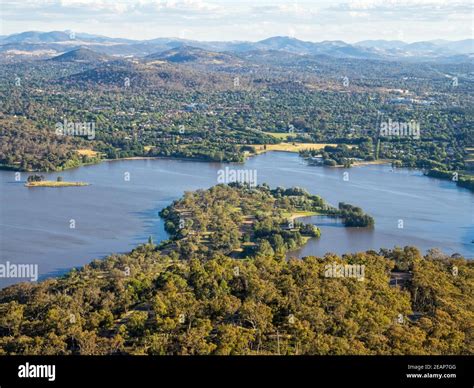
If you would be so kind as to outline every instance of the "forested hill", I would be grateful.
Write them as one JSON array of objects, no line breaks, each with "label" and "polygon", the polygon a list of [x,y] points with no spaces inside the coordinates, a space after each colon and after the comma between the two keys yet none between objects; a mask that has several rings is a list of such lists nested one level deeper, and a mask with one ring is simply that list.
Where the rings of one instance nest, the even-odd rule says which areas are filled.
[{"label": "forested hill", "polygon": [[318,228],[308,229],[296,222],[285,228],[279,221],[286,218],[294,221],[295,215],[327,208],[321,198],[309,195],[300,189],[276,189],[220,186],[188,194],[163,211],[172,239],[156,246],[152,240],[126,255],[113,255],[104,260],[97,260],[79,270],[73,270],[61,278],[49,279],[38,284],[24,283],[0,290],[0,354],[200,354],[472,354],[474,350],[473,336],[474,310],[473,290],[474,270],[472,263],[458,257],[448,257],[434,250],[424,258],[416,248],[410,247],[353,254],[286,260],[284,251],[306,235],[318,235]]}]

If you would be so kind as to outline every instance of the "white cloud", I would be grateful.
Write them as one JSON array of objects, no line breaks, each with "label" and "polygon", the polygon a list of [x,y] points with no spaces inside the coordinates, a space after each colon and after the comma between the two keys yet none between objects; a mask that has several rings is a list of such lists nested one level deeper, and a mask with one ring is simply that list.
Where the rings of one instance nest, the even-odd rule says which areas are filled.
[{"label": "white cloud", "polygon": [[161,36],[177,36],[185,34],[187,38],[214,40],[255,40],[272,35],[294,34],[298,38],[309,40],[339,39],[348,41],[383,38],[398,39],[398,32],[393,36],[393,32],[402,30],[406,40],[435,39],[458,39],[467,38],[472,28],[472,8],[469,0],[339,0],[210,0],[2,0],[3,34],[32,30],[72,30],[115,36],[139,38],[151,38]]},{"label": "white cloud", "polygon": [[167,10],[192,11],[196,12],[203,11],[214,11],[220,8],[218,5],[202,0],[137,0],[133,1],[129,0],[27,0],[21,1],[4,1],[4,5],[15,7],[19,10],[31,8],[42,9],[50,9],[54,8],[57,12],[66,12],[72,9],[82,9],[89,12],[94,11],[129,12],[146,8],[152,8],[157,11],[162,10]]}]

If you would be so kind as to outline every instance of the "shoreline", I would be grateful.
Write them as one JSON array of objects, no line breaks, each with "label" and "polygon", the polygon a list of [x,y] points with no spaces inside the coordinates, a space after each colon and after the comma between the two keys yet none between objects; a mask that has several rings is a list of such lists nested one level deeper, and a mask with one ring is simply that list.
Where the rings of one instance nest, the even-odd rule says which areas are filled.
[{"label": "shoreline", "polygon": [[[385,165],[390,164],[394,161],[393,160],[387,159],[380,159],[382,160],[366,161],[361,161],[353,162],[349,168],[354,167],[366,166],[371,165]],[[337,165],[335,166],[324,166],[322,167],[337,168],[348,168],[343,166],[345,165]]]},{"label": "shoreline", "polygon": [[[16,169],[14,166],[0,165],[0,170],[30,173],[42,173],[46,174],[63,172],[87,166],[98,165],[104,162],[109,162],[131,160],[174,160],[198,162],[228,164],[238,164],[243,165],[250,158],[265,154],[269,152],[280,152],[294,154],[299,154],[295,151],[283,150],[266,150],[263,152],[258,152],[254,154],[249,154],[245,155],[245,162],[240,162],[212,161],[200,158],[191,158],[168,156],[137,156],[112,159],[102,159],[95,162],[87,163],[65,169],[50,171],[36,171]],[[354,167],[361,167],[375,165],[386,165],[390,164],[394,161],[390,159],[379,159],[381,160],[367,161],[360,161],[354,162],[349,168]],[[347,168],[342,165],[331,166],[315,165],[317,167],[340,168]],[[424,176],[435,179],[446,181],[446,178],[435,176],[431,176],[424,174]],[[456,184],[456,187],[462,188],[472,192],[471,188]],[[424,173],[425,169],[414,167],[411,169],[415,169]],[[403,167],[396,167],[400,169],[406,168],[408,169],[412,167]],[[304,157],[303,160],[307,160]]]},{"label": "shoreline", "polygon": [[[308,211],[303,211],[301,212],[293,212],[288,214],[288,218],[294,220],[306,217],[321,216],[327,216],[326,214],[318,212]],[[303,236],[305,240],[303,244],[295,249],[298,250],[303,249],[309,241],[316,237]],[[40,276],[42,280],[47,278],[61,276],[61,274],[55,274],[51,276],[47,273]],[[127,250],[119,251],[121,253],[128,253],[132,251],[143,243],[137,243],[131,250]],[[100,259],[101,259],[118,252],[116,251],[112,251],[98,257]],[[64,270],[64,273],[69,271],[72,268],[79,267],[77,266],[71,266]],[[325,239],[320,226],[317,223],[314,225],[321,229],[321,238]],[[468,260],[473,260],[472,256],[464,255],[462,256]],[[144,242],[146,238],[145,234],[142,236]],[[160,240],[162,241],[157,241],[156,245],[165,240]],[[155,157],[145,157],[145,159],[150,159]],[[75,183],[73,182],[61,182],[64,183]],[[350,251],[354,253],[359,251]],[[139,160],[143,158],[138,157]],[[55,273],[57,270],[51,272]],[[5,287],[0,287],[0,289],[3,288]]]},{"label": "shoreline", "polygon": [[37,187],[59,188],[60,187],[81,187],[88,186],[91,184],[84,182],[69,182],[47,181],[40,181],[38,182],[27,182],[24,186],[28,188]]}]

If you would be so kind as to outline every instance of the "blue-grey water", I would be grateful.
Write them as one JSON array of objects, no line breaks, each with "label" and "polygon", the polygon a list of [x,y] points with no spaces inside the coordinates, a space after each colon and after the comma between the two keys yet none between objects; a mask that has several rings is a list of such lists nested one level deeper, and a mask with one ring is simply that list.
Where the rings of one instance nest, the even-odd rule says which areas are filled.
[{"label": "blue-grey water", "polygon": [[[49,180],[61,175],[65,181],[84,181],[92,184],[86,187],[56,188],[25,188],[24,183],[28,174],[22,172],[21,181],[15,181],[15,171],[0,171],[0,262],[37,264],[42,277],[56,274],[110,254],[128,252],[151,235],[156,242],[167,238],[158,212],[185,192],[217,185],[218,170],[225,168],[256,170],[258,184],[266,182],[271,186],[298,186],[320,195],[334,206],[341,201],[360,206],[376,219],[375,229],[345,228],[334,219],[311,217],[308,221],[313,222],[322,229],[321,239],[312,239],[305,247],[294,253],[298,256],[321,255],[327,252],[344,253],[399,246],[413,245],[422,249],[439,248],[448,254],[459,253],[472,259],[474,254],[474,195],[466,189],[460,188],[451,182],[425,177],[419,170],[393,169],[387,165],[375,165],[342,169],[309,166],[296,154],[272,152],[251,158],[243,165],[235,165],[164,159],[131,160],[113,161],[58,173],[44,173]],[[26,279],[0,279],[1,287]],[[348,173],[348,180],[344,180],[344,172]]]}]

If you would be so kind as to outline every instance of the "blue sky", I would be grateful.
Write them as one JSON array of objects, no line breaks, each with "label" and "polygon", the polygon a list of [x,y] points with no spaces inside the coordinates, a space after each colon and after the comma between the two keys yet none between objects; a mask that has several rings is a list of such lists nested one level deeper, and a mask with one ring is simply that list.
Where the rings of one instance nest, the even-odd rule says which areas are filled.
[{"label": "blue sky", "polygon": [[308,41],[337,40],[352,42],[368,39],[396,39],[410,42],[415,41],[437,39],[459,40],[473,37],[473,9],[472,0],[317,0],[310,1],[304,0],[243,0],[237,1],[211,0],[2,0],[1,11],[1,35],[31,30],[45,31],[58,30],[67,30],[136,39],[149,39],[159,37],[177,37],[202,40],[258,40],[277,35],[291,36]]}]

